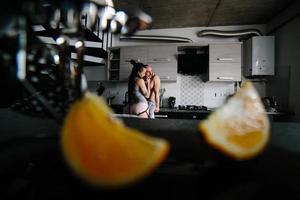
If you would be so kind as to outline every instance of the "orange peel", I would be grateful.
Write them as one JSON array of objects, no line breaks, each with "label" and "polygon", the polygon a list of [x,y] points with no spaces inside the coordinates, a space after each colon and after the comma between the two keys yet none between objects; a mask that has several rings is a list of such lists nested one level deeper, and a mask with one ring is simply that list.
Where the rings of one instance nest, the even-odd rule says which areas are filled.
[{"label": "orange peel", "polygon": [[265,147],[270,137],[270,128],[269,119],[265,111],[264,107],[258,94],[251,82],[247,81],[235,95],[229,99],[227,103],[214,112],[205,120],[199,123],[199,129],[206,142],[216,149],[234,159],[239,160],[246,160],[254,157],[261,153]]},{"label": "orange peel", "polygon": [[149,136],[137,130],[126,127],[119,119],[111,117],[112,111],[106,105],[102,99],[94,94],[87,93],[82,99],[73,104],[64,122],[62,133],[61,143],[63,154],[67,162],[73,171],[86,182],[96,186],[109,187],[119,187],[134,183],[152,172],[167,156],[169,149],[169,144],[166,140]]}]

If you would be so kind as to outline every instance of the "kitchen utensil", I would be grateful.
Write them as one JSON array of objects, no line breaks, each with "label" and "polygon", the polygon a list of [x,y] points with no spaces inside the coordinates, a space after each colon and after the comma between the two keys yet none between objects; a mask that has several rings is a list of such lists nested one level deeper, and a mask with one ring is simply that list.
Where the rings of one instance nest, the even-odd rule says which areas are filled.
[{"label": "kitchen utensil", "polygon": [[125,95],[125,99],[123,103],[125,106],[128,104],[128,91],[126,91]]},{"label": "kitchen utensil", "polygon": [[160,89],[160,99],[159,106],[162,107],[163,98],[164,94],[166,91],[166,90],[167,89],[164,88]]},{"label": "kitchen utensil", "polygon": [[174,109],[175,107],[176,102],[176,98],[174,97],[169,97],[168,101],[169,105],[169,108]]},{"label": "kitchen utensil", "polygon": [[111,97],[107,97],[107,103],[110,107],[112,104],[113,99],[114,101],[115,96],[109,96]]},{"label": "kitchen utensil", "polygon": [[273,97],[264,97],[262,100],[265,107],[266,111],[271,112],[278,112],[279,108],[279,105],[278,104],[275,96],[271,96]]},{"label": "kitchen utensil", "polygon": [[104,87],[102,82],[101,82],[97,84],[99,85],[98,86],[96,90],[98,95],[101,96],[103,93],[105,89],[105,87]]}]

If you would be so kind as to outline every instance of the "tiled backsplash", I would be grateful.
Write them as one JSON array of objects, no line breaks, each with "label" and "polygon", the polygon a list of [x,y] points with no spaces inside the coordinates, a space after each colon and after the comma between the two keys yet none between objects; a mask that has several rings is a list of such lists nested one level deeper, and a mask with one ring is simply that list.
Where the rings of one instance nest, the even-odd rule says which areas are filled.
[{"label": "tiled backsplash", "polygon": [[180,100],[179,105],[203,105],[204,95],[204,88],[205,84],[202,80],[200,76],[191,76],[179,75],[178,79],[179,78],[181,79],[180,90],[181,102]]},{"label": "tiled backsplash", "polygon": [[203,105],[212,108],[218,107],[223,104],[223,103],[226,99],[227,96],[234,93],[234,83],[218,82],[203,82],[203,78],[200,76],[191,76],[179,75],[180,83],[180,94],[181,100],[179,104],[180,105]]},{"label": "tiled backsplash", "polygon": [[[189,76],[178,74],[176,83],[161,82],[161,88],[165,88],[166,90],[163,97],[163,107],[168,107],[168,99],[171,95],[176,98],[176,106],[181,105],[203,105],[212,108],[218,107],[222,105],[228,95],[234,93],[234,83],[216,82],[203,82],[202,77],[197,75]],[[123,104],[125,98],[125,94],[128,87],[126,82],[103,82],[105,89],[103,96],[106,98],[111,96],[115,96],[113,103],[116,104]],[[96,91],[97,86],[97,82],[89,82],[89,89],[92,91]],[[256,84],[256,86],[263,97],[265,89],[264,85]]]},{"label": "tiled backsplash", "polygon": [[227,97],[235,92],[235,87],[234,83],[226,82],[207,82],[209,83],[205,83],[204,92],[204,100],[203,105],[207,106],[209,108],[215,108],[220,106],[225,102]]}]

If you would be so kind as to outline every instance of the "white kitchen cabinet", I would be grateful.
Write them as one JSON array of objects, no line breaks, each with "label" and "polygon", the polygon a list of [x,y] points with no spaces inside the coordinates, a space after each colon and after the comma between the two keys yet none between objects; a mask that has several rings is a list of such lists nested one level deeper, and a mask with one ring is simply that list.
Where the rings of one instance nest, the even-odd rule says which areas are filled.
[{"label": "white kitchen cabinet", "polygon": [[[118,81],[127,81],[132,69],[132,64],[130,64],[130,60],[136,60],[137,62],[141,62],[145,64],[149,64],[153,69],[154,72],[160,76],[162,82],[176,82],[177,78],[177,61],[176,57],[177,53],[177,47],[174,45],[156,45],[152,46],[138,46],[124,47],[120,47],[120,59],[119,70],[115,73],[118,73]],[[108,66],[112,66],[110,63]]]},{"label": "white kitchen cabinet", "polygon": [[177,52],[177,47],[174,45],[168,45],[164,46],[149,46],[148,49],[147,64],[149,64],[152,68],[155,73],[158,74],[162,82],[176,82],[177,78],[177,58],[176,60]]},{"label": "white kitchen cabinet", "polygon": [[177,52],[177,47],[174,45],[169,45],[165,46],[149,46],[148,49],[147,62],[148,64],[159,63],[172,63],[177,62],[176,58]]},{"label": "white kitchen cabinet", "polygon": [[233,42],[235,43],[227,43],[209,44],[209,64],[208,77],[208,81],[219,81],[230,82],[241,81],[241,43],[237,42]]},{"label": "white kitchen cabinet", "polygon": [[274,66],[275,54],[275,47],[274,43],[275,39],[274,36],[255,36],[257,37],[253,37],[246,41],[243,45],[243,63],[244,75],[248,77],[249,76],[271,75],[275,74]]},{"label": "white kitchen cabinet", "polygon": [[225,44],[213,44],[209,45],[209,62],[212,63],[240,63],[241,61],[241,44],[239,43],[227,43]]},{"label": "white kitchen cabinet", "polygon": [[147,48],[145,47],[123,47],[121,48],[120,49],[120,75],[119,80],[122,81],[127,81],[130,74],[133,66],[132,65],[130,62],[130,60],[134,60],[138,62],[146,63],[147,59]]},{"label": "white kitchen cabinet", "polygon": [[[175,63],[161,63],[155,62],[157,63],[151,63],[151,67],[152,67],[154,73],[158,75],[159,75],[161,82],[169,82],[176,81],[177,77],[177,70],[173,70],[177,68],[173,66],[172,65],[178,65]],[[171,68],[170,66],[171,65]]]},{"label": "white kitchen cabinet", "polygon": [[222,63],[210,63],[210,65],[209,80],[214,81],[240,81],[241,79],[241,64],[239,63],[235,63],[226,62]]}]

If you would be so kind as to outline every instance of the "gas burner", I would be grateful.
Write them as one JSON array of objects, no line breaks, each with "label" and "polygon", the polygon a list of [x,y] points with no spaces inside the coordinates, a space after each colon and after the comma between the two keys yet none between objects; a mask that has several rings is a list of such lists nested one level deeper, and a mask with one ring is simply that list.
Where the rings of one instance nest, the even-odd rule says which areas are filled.
[{"label": "gas burner", "polygon": [[183,105],[179,105],[178,108],[178,110],[185,110],[187,108]]},{"label": "gas burner", "polygon": [[199,105],[201,106],[193,105],[179,105],[178,108],[178,110],[200,110],[205,111],[208,109],[206,108],[208,107],[204,106]]}]

